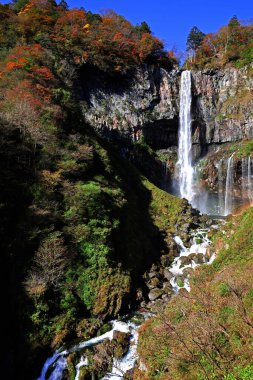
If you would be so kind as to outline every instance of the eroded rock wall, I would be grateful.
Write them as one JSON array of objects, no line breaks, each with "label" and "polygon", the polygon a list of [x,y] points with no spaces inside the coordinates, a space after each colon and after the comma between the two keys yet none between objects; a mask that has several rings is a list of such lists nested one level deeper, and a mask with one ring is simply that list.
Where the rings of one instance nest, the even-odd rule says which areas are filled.
[{"label": "eroded rock wall", "polygon": [[195,145],[195,156],[202,155],[209,151],[214,151],[218,145],[228,142],[234,142],[246,138],[253,138],[253,66],[240,69],[233,68],[219,69],[208,69],[201,71],[192,71],[193,85],[193,142]]},{"label": "eroded rock wall", "polygon": [[[84,67],[79,69],[74,81],[79,100],[86,120],[102,135],[113,139],[127,138],[131,141],[139,141],[142,137],[155,150],[167,149],[178,144],[180,81],[181,71],[176,68],[164,68],[157,65],[144,65],[124,76],[120,75],[112,77],[96,69]],[[246,138],[253,139],[253,65],[239,69],[233,68],[206,69],[199,71],[192,71],[192,120],[193,142],[193,159],[205,156],[208,152],[214,153],[221,144],[238,141]]]},{"label": "eroded rock wall", "polygon": [[97,73],[91,70],[89,76],[86,71],[80,72],[81,88],[82,86],[81,102],[86,120],[98,131],[104,135],[116,137],[118,135],[129,138],[133,141],[138,141],[143,135],[148,143],[155,149],[162,149],[177,143],[178,120],[179,110],[179,82],[180,72],[176,69],[169,70],[155,65],[145,65],[132,72],[125,76],[114,77],[113,79],[101,73]]}]

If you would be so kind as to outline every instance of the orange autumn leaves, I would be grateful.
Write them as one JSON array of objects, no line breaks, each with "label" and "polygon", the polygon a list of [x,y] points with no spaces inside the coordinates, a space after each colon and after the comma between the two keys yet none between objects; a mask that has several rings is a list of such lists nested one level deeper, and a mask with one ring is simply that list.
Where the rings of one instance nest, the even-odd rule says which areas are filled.
[{"label": "orange autumn leaves", "polygon": [[[141,29],[140,26],[135,27],[123,17],[118,15],[112,11],[108,11],[102,16],[80,9],[65,10],[48,0],[30,0],[17,15],[13,14],[13,18],[15,18],[16,28],[18,34],[24,43],[31,44],[36,40],[41,40],[41,44],[45,43],[54,47],[62,54],[67,54],[73,57],[76,62],[83,62],[85,56],[85,61],[97,66],[103,70],[108,71],[116,71],[125,72],[130,68],[142,63],[149,57],[154,56],[156,60],[161,57],[169,61],[170,59],[163,50],[163,45],[162,41],[152,35],[149,30]],[[14,64],[10,62],[10,67],[20,68],[21,61]]]},{"label": "orange autumn leaves", "polygon": [[[104,15],[93,14],[82,9],[64,9],[51,0],[31,0],[18,12],[7,6],[0,6],[0,35],[4,34],[3,42],[6,52],[0,63],[1,91],[3,95],[0,100],[0,114],[6,116],[9,121],[19,126],[25,124],[18,118],[19,112],[31,131],[35,119],[39,121],[45,112],[56,116],[57,124],[59,120],[59,104],[54,95],[60,85],[60,72],[66,61],[72,68],[86,64],[97,66],[101,71],[124,74],[129,70],[151,59],[158,63],[160,59],[167,62],[175,62],[175,58],[164,53],[162,41],[152,35],[147,24],[138,26],[134,26],[124,18],[111,11],[107,11]],[[5,15],[2,19],[1,13]]]}]

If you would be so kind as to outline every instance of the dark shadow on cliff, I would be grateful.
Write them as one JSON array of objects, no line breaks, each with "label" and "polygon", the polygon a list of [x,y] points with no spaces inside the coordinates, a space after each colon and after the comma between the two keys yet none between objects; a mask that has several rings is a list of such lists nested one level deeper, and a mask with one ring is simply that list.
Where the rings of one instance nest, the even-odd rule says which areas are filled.
[{"label": "dark shadow on cliff", "polygon": [[[103,94],[108,94],[106,95],[115,94],[121,96],[128,91],[132,89],[133,90],[135,82],[139,83],[141,86],[142,77],[139,75],[144,71],[150,76],[149,81],[150,81],[151,91],[157,91],[160,87],[162,78],[161,73],[161,67],[170,73],[174,66],[168,63],[158,64],[157,61],[144,63],[141,67],[134,67],[125,73],[118,72],[106,72],[93,65],[85,64],[78,69],[76,77],[74,81],[73,92],[78,100],[85,100],[90,107],[91,103],[91,98],[92,94],[101,92],[101,99],[103,98]],[[152,110],[160,100],[158,97],[152,101],[151,106]]]},{"label": "dark shadow on cliff", "polygon": [[193,156],[194,160],[201,158],[205,156],[208,150],[208,145],[206,139],[207,128],[204,115],[203,114],[203,110],[201,107],[200,96],[198,95],[193,95],[196,93],[196,89],[194,88],[194,84],[193,82],[192,110],[192,134],[198,136],[198,142],[193,144]]},{"label": "dark shadow on cliff", "polygon": [[[144,186],[142,174],[127,159],[120,156],[117,147],[113,147],[109,142],[97,137],[109,154],[110,160],[117,174],[117,181],[118,185],[124,192],[127,201],[124,207],[119,210],[118,217],[120,221],[120,228],[114,235],[113,240],[113,244],[115,248],[112,259],[116,264],[121,263],[122,269],[131,272],[132,291],[127,298],[124,312],[129,311],[129,304],[133,307],[136,303],[136,289],[140,288],[144,288],[143,274],[149,269],[152,264],[158,260],[160,256],[166,252],[166,233],[158,228],[154,223],[151,214],[151,207],[152,193]],[[103,165],[102,161],[99,165]]]},{"label": "dark shadow on cliff", "polygon": [[[38,334],[30,320],[33,307],[24,290],[24,281],[39,243],[45,234],[53,230],[64,231],[64,221],[60,220],[62,200],[61,190],[57,188],[54,200],[59,206],[59,212],[57,218],[52,214],[34,212],[33,195],[32,190],[39,181],[35,170],[39,168],[56,170],[52,160],[45,162],[38,145],[37,149],[24,138],[18,130],[1,122],[0,127],[1,144],[0,163],[0,195],[1,201],[0,216],[2,221],[0,230],[1,264],[0,274],[2,282],[3,296],[3,321],[2,325],[7,334],[6,340],[2,340],[3,353],[1,357],[2,363],[2,373],[8,374],[8,379],[35,379],[39,372],[44,361],[50,353],[42,350],[48,349],[42,341],[32,347],[28,343],[29,339],[28,334]],[[130,275],[131,285],[130,293],[125,296],[121,312],[126,313],[131,308],[137,305],[136,291],[139,287],[145,290],[142,274],[167,250],[165,241],[166,233],[155,225],[151,213],[150,205],[152,198],[152,193],[144,184],[142,175],[131,163],[118,152],[119,145],[114,146],[109,142],[95,134],[93,129],[80,123],[80,119],[73,113],[66,123],[65,129],[56,138],[65,153],[69,142],[75,137],[75,141],[79,141],[81,135],[87,137],[94,145],[99,144],[107,153],[112,171],[108,170],[101,156],[95,152],[94,161],[84,177],[81,171],[76,178],[74,173],[70,173],[69,181],[97,181],[97,178],[103,176],[110,189],[119,189],[123,192],[126,202],[122,207],[112,203],[105,204],[111,217],[119,220],[119,227],[113,234],[111,238],[112,253],[109,259],[111,266],[116,268],[120,265],[122,273],[126,272]],[[81,307],[77,312],[77,319],[86,317],[87,313]],[[57,304],[58,300],[52,296],[53,313],[58,313]],[[143,161],[146,154],[142,153]],[[74,260],[70,265],[75,266]],[[48,202],[52,201],[49,197]]]}]

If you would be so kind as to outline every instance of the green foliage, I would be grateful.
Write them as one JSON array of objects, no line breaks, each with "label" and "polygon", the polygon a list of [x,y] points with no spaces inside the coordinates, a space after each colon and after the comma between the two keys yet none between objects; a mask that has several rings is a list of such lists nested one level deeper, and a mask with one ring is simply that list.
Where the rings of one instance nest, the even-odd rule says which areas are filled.
[{"label": "green foliage", "polygon": [[221,283],[218,288],[219,294],[223,297],[227,296],[228,294],[229,296],[230,290],[230,289],[229,285],[225,283]]},{"label": "green foliage", "polygon": [[234,368],[233,373],[231,373],[227,375],[225,375],[223,379],[226,380],[252,380],[253,376],[253,366],[250,364],[245,367],[244,368],[240,366]]},{"label": "green foliage", "polygon": [[228,26],[233,29],[234,28],[239,27],[241,25],[237,17],[237,16],[234,15],[229,21]]},{"label": "green foliage", "polygon": [[19,12],[23,9],[23,7],[27,4],[29,0],[16,0],[15,2],[14,0],[13,10],[18,13]]},{"label": "green foliage", "polygon": [[236,16],[233,16],[227,25],[222,27],[215,33],[209,33],[203,38],[200,44],[196,43],[196,50],[193,45],[192,49],[196,52],[195,56],[188,60],[187,63],[188,67],[192,67],[201,68],[205,67],[209,68],[227,66],[225,65],[233,66],[240,69],[246,65],[250,65],[252,61],[252,46],[253,26],[250,24],[246,26],[241,24],[238,20]]},{"label": "green foliage", "polygon": [[205,34],[201,31],[195,25],[190,31],[189,35],[188,36],[186,45],[188,51],[193,51],[195,52],[201,44],[205,36]]},{"label": "green foliage", "polygon": [[60,0],[59,4],[57,5],[64,10],[67,10],[69,8],[67,2],[64,0]]},{"label": "green foliage", "polygon": [[[253,217],[253,208],[250,208],[241,215],[233,218],[215,236],[214,243],[219,247],[216,253],[217,257],[211,265],[199,268],[192,279],[190,297],[183,292],[169,302],[166,309],[159,310],[157,316],[142,327],[140,332],[139,349],[140,357],[148,369],[147,378],[163,379],[168,377],[183,380],[206,379],[251,379],[253,374],[253,368],[251,364],[252,353],[252,316],[253,294],[252,270],[253,260],[252,253],[253,237],[252,233]],[[156,371],[158,367],[154,359],[165,341],[169,350],[162,360],[163,368],[167,370],[166,374]]]},{"label": "green foliage", "polygon": [[136,26],[135,28],[135,32],[136,31],[141,34],[143,33],[147,33],[151,34],[151,30],[148,24],[144,21],[145,22],[141,22],[141,24]]}]

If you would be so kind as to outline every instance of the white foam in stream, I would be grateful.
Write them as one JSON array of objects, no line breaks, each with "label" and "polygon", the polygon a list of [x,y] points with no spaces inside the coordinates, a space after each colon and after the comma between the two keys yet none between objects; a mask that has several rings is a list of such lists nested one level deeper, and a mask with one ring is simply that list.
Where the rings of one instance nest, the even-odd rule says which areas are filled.
[{"label": "white foam in stream", "polygon": [[[61,380],[64,370],[67,369],[67,362],[66,358],[69,353],[79,351],[85,348],[91,347],[104,341],[113,339],[114,331],[117,331],[131,334],[129,350],[123,358],[118,360],[119,359],[114,358],[111,372],[109,372],[100,380],[118,380],[123,379],[124,374],[135,367],[138,357],[137,353],[138,335],[139,326],[130,321],[126,322],[120,321],[111,321],[112,329],[104,334],[86,341],[80,343],[73,346],[69,349],[61,352],[57,351],[45,362],[40,376],[37,380]],[[184,271],[188,268],[194,268],[201,265],[195,262],[194,255],[188,264],[182,265],[183,258],[193,254],[202,254],[206,263],[212,263],[215,257],[216,256],[206,257],[208,247],[210,243],[207,236],[208,230],[204,229],[199,229],[192,236],[192,244],[188,249],[184,244],[182,240],[178,235],[174,237],[175,242],[180,246],[180,253],[178,257],[176,257],[169,269],[173,276],[170,282],[175,292],[178,292],[180,288],[184,288],[188,291],[190,291],[189,276],[184,276]],[[79,380],[81,368],[88,365],[88,359],[83,355],[76,367],[76,371],[75,380]],[[152,315],[146,313],[142,313],[142,316],[146,319]],[[178,284],[178,276],[181,280],[182,284]],[[48,371],[52,372],[48,378]],[[144,365],[142,365],[144,371]]]},{"label": "white foam in stream", "polygon": [[137,361],[137,354],[138,332],[138,326],[132,323],[127,324],[129,328],[128,332],[131,332],[130,347],[127,353],[123,358],[119,360],[115,358],[113,360],[113,365],[112,370],[111,372],[106,374],[102,379],[103,380],[117,380],[122,379],[123,375],[128,371],[134,368],[135,364]]},{"label": "white foam in stream", "polygon": [[86,366],[88,366],[89,362],[88,363],[88,359],[87,357],[83,357],[82,355],[80,362],[76,365],[75,369],[76,367],[76,371],[75,380],[79,380],[80,372],[81,367]]},{"label": "white foam in stream", "polygon": [[[114,359],[113,364],[112,371],[106,374],[103,380],[115,380],[122,379],[123,375],[129,370],[133,368],[137,360],[138,326],[131,322],[116,321],[112,321],[112,329],[104,334],[73,346],[67,352],[67,350],[60,352],[59,351],[55,352],[53,356],[46,360],[40,376],[37,380],[46,380],[47,373],[50,367],[53,368],[52,372],[48,380],[62,380],[63,371],[67,368],[66,354],[79,351],[84,348],[91,347],[108,339],[113,340],[114,331],[117,331],[127,333],[131,333],[130,347],[126,355],[121,360]],[[76,366],[76,373],[75,380],[78,380],[81,367],[88,365],[88,359],[82,356],[80,362]]]},{"label": "white foam in stream", "polygon": [[[188,291],[190,291],[189,279],[189,275],[184,277],[182,277],[184,273],[185,269],[190,268],[194,269],[201,264],[195,263],[194,256],[189,264],[182,265],[182,258],[187,257],[193,254],[202,254],[205,258],[207,251],[207,249],[210,243],[209,239],[207,237],[208,230],[204,229],[200,229],[192,236],[193,242],[189,249],[185,247],[180,237],[175,235],[174,240],[179,246],[181,250],[179,256],[175,258],[169,270],[173,276],[170,281],[170,283],[174,291],[177,292],[182,288],[184,288]],[[205,262],[209,264],[214,261],[215,256],[213,254],[211,258],[206,258]],[[178,283],[178,277],[182,283],[181,286]],[[202,242],[198,242],[199,239]]]}]

